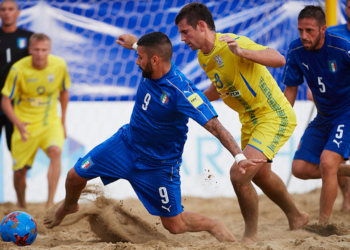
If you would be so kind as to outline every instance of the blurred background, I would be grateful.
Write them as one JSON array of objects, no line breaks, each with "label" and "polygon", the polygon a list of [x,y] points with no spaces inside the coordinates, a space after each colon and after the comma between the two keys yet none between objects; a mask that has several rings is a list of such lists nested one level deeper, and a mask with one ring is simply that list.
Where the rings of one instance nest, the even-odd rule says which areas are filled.
[{"label": "blurred background", "polygon": [[[135,62],[137,57],[136,52],[124,49],[114,42],[120,34],[129,33],[139,37],[149,32],[160,31],[168,35],[174,46],[173,60],[182,72],[201,90],[206,89],[210,83],[197,61],[197,51],[193,51],[181,41],[174,19],[181,8],[192,1],[184,0],[112,0],[83,0],[18,1],[21,11],[18,26],[34,32],[42,32],[50,36],[52,43],[52,53],[66,59],[72,82],[67,117],[68,137],[66,141],[62,158],[62,174],[55,200],[60,200],[64,194],[64,181],[66,173],[74,164],[78,158],[109,137],[121,126],[129,121],[138,84],[141,77],[141,72]],[[216,25],[216,31],[222,33],[234,33],[246,36],[258,43],[276,49],[285,56],[291,41],[298,37],[297,17],[301,9],[306,5],[325,5],[324,1],[316,0],[293,1],[283,0],[221,0],[215,1],[203,0],[212,12]],[[182,170],[183,194],[207,197],[214,196],[233,196],[234,192],[229,181],[228,172],[233,160],[219,142],[196,124],[190,121],[189,139],[186,145]],[[299,88],[295,109],[299,125],[293,136],[274,159],[276,171],[286,183],[290,174],[290,165],[300,138],[312,113],[313,107],[306,99],[306,84]],[[28,180],[27,201],[44,201],[47,195],[46,178],[48,160],[43,152],[39,150],[32,170],[28,172]],[[0,152],[0,201],[16,201],[12,182],[11,157],[2,138]],[[237,115],[220,101],[215,101],[214,106],[219,114],[219,118],[234,136],[240,142],[240,125]],[[304,182],[293,180],[288,188],[293,192],[304,192],[320,185],[318,181]],[[126,183],[116,185],[112,184],[111,190],[120,190],[116,196],[120,198],[134,196],[133,192]],[[345,0],[333,0],[336,6],[338,24],[346,23],[345,10]],[[284,87],[280,83],[284,67],[275,69],[268,68],[283,91]]]},{"label": "blurred background", "polygon": [[[124,1],[52,0],[54,1],[18,1],[22,11],[19,21],[19,26],[35,32],[42,32],[48,34],[53,42],[53,54],[61,56],[67,61],[73,84],[70,92],[72,101],[123,101],[134,100],[136,89],[141,76],[139,68],[135,63],[136,53],[122,48],[115,43],[118,36],[124,33],[130,33],[139,37],[149,32],[160,31],[168,35],[174,46],[173,62],[202,90],[208,87],[210,83],[205,74],[197,62],[197,51],[193,51],[180,40],[180,36],[174,22],[176,15],[182,7],[192,1],[176,0],[138,0]],[[246,36],[256,42],[276,49],[286,56],[289,44],[294,38],[298,37],[297,22],[297,17],[302,7],[309,4],[324,4],[323,1],[311,0],[307,1],[269,0],[259,0],[211,1],[202,1],[209,7],[216,23],[216,31],[222,33],[234,33]],[[283,68],[269,69],[279,84]],[[301,87],[299,91],[298,99],[302,100],[306,98],[305,87]],[[344,12],[345,1],[339,1],[339,9]],[[339,22],[345,21],[344,15],[339,15]]]}]

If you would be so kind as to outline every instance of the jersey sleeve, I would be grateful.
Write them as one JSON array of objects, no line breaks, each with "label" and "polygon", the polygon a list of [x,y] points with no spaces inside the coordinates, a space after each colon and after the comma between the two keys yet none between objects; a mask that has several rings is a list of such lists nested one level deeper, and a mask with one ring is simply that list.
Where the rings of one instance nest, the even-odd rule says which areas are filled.
[{"label": "jersey sleeve", "polygon": [[177,105],[178,111],[191,118],[202,126],[204,125],[211,119],[218,116],[216,112],[212,106],[209,101],[202,92],[197,89],[192,83],[189,83],[185,90],[179,90],[177,97]]},{"label": "jersey sleeve", "polygon": [[68,90],[71,85],[71,81],[70,76],[68,70],[67,64],[65,62],[64,64],[64,74],[63,78],[62,83],[60,86],[60,91],[63,91]]},{"label": "jersey sleeve", "polygon": [[269,47],[258,44],[254,42],[247,37],[241,36],[236,36],[232,35],[233,39],[234,37],[240,47],[243,49],[252,50],[264,50],[269,48]]},{"label": "jersey sleeve", "polygon": [[18,95],[20,86],[21,76],[20,71],[16,69],[17,68],[13,66],[10,70],[5,82],[4,86],[1,92],[2,95],[5,96],[9,97],[11,99],[15,98]]},{"label": "jersey sleeve", "polygon": [[[253,51],[265,50],[269,48],[269,47],[258,44],[254,42],[247,37],[243,36],[235,36],[234,34],[230,34],[236,41],[241,48],[247,50],[255,50]],[[248,59],[241,57],[240,56],[240,60],[243,62],[250,63],[254,63],[254,62]]]},{"label": "jersey sleeve", "polygon": [[303,74],[300,68],[296,62],[296,57],[295,59],[296,54],[292,52],[292,50],[290,47],[287,58],[287,62],[285,66],[283,75],[282,79],[282,83],[288,86],[297,86],[301,85],[304,81],[303,78]]}]

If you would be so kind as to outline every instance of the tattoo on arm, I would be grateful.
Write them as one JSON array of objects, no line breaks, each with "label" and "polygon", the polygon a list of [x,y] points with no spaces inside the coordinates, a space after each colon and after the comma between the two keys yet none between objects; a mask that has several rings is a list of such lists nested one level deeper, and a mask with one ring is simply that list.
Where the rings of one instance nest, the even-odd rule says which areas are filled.
[{"label": "tattoo on arm", "polygon": [[233,137],[220,122],[216,117],[214,117],[205,124],[204,127],[205,128],[216,137],[218,138],[223,146],[230,151],[233,156],[234,156],[239,153],[243,153]]}]

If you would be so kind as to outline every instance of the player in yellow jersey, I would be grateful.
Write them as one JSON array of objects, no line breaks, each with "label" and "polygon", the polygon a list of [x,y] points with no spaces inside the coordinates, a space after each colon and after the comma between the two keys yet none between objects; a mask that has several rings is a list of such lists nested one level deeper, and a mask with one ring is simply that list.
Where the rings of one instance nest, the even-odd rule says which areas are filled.
[{"label": "player in yellow jersey", "polygon": [[[26,181],[26,172],[32,165],[36,152],[39,147],[43,149],[50,159],[50,164],[48,172],[48,198],[46,206],[50,207],[54,204],[53,201],[59,179],[61,168],[60,158],[65,135],[65,117],[69,96],[67,89],[71,86],[70,79],[65,61],[61,58],[50,54],[51,50],[51,42],[49,37],[41,33],[32,35],[30,39],[29,52],[31,55],[20,60],[13,65],[8,75],[4,86],[1,92],[3,96],[1,104],[5,113],[15,126],[14,132],[12,136],[12,150],[14,177],[14,184],[17,196],[19,207],[26,207],[25,197]],[[59,117],[57,109],[58,99],[60,99],[62,114],[62,118]],[[11,104],[12,99],[15,100],[13,108]]]},{"label": "player in yellow jersey", "polygon": [[292,134],[296,125],[296,118],[292,108],[275,81],[265,66],[274,67],[282,67],[285,63],[285,59],[278,51],[255,43],[246,37],[233,34],[224,34],[216,33],[214,21],[209,9],[202,3],[190,3],[182,8],[175,20],[183,41],[193,50],[199,49],[198,56],[199,63],[213,84],[204,93],[211,102],[220,98],[231,108],[239,113],[239,117],[242,124],[241,137],[241,142],[244,155],[249,159],[264,159],[271,160],[268,163],[261,163],[251,167],[243,174],[238,171],[238,165],[234,164],[231,168],[230,173],[231,181],[237,196],[245,222],[245,231],[241,242],[248,244],[257,240],[258,206],[258,199],[256,191],[251,182],[252,181],[274,202],[283,210],[287,217],[292,230],[299,229],[309,222],[309,215],[297,209],[288,192],[284,183],[276,174],[271,171],[271,161],[278,150],[282,147]]}]

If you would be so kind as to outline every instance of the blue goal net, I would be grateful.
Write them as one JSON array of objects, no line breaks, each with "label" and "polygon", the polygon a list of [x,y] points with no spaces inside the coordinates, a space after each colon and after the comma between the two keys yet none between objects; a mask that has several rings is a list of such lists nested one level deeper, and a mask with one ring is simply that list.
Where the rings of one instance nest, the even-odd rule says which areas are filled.
[{"label": "blue goal net", "polygon": [[[62,57],[67,61],[73,85],[70,90],[71,100],[80,101],[116,101],[134,100],[137,87],[141,76],[140,69],[135,63],[137,57],[136,52],[125,49],[115,43],[118,36],[124,33],[131,33],[139,37],[149,32],[160,31],[168,35],[174,46],[173,60],[180,70],[202,90],[206,89],[211,83],[197,62],[197,52],[192,50],[180,40],[180,35],[174,23],[174,19],[182,7],[192,1],[184,0],[140,0],[120,1],[55,0],[50,1],[18,1],[22,10],[19,22],[20,26],[35,32],[43,32],[50,36],[53,42],[53,53]],[[223,33],[229,32],[247,36],[257,43],[277,49],[281,54],[286,55],[290,42],[298,36],[297,23],[297,15],[304,6],[310,4],[323,4],[323,1],[315,0],[294,1],[280,0],[241,0],[227,1],[221,0],[213,1],[203,0],[212,12],[216,25],[217,31]],[[279,85],[284,67],[275,69],[268,68]],[[299,90],[298,99],[306,99],[306,87],[304,84]]]}]

